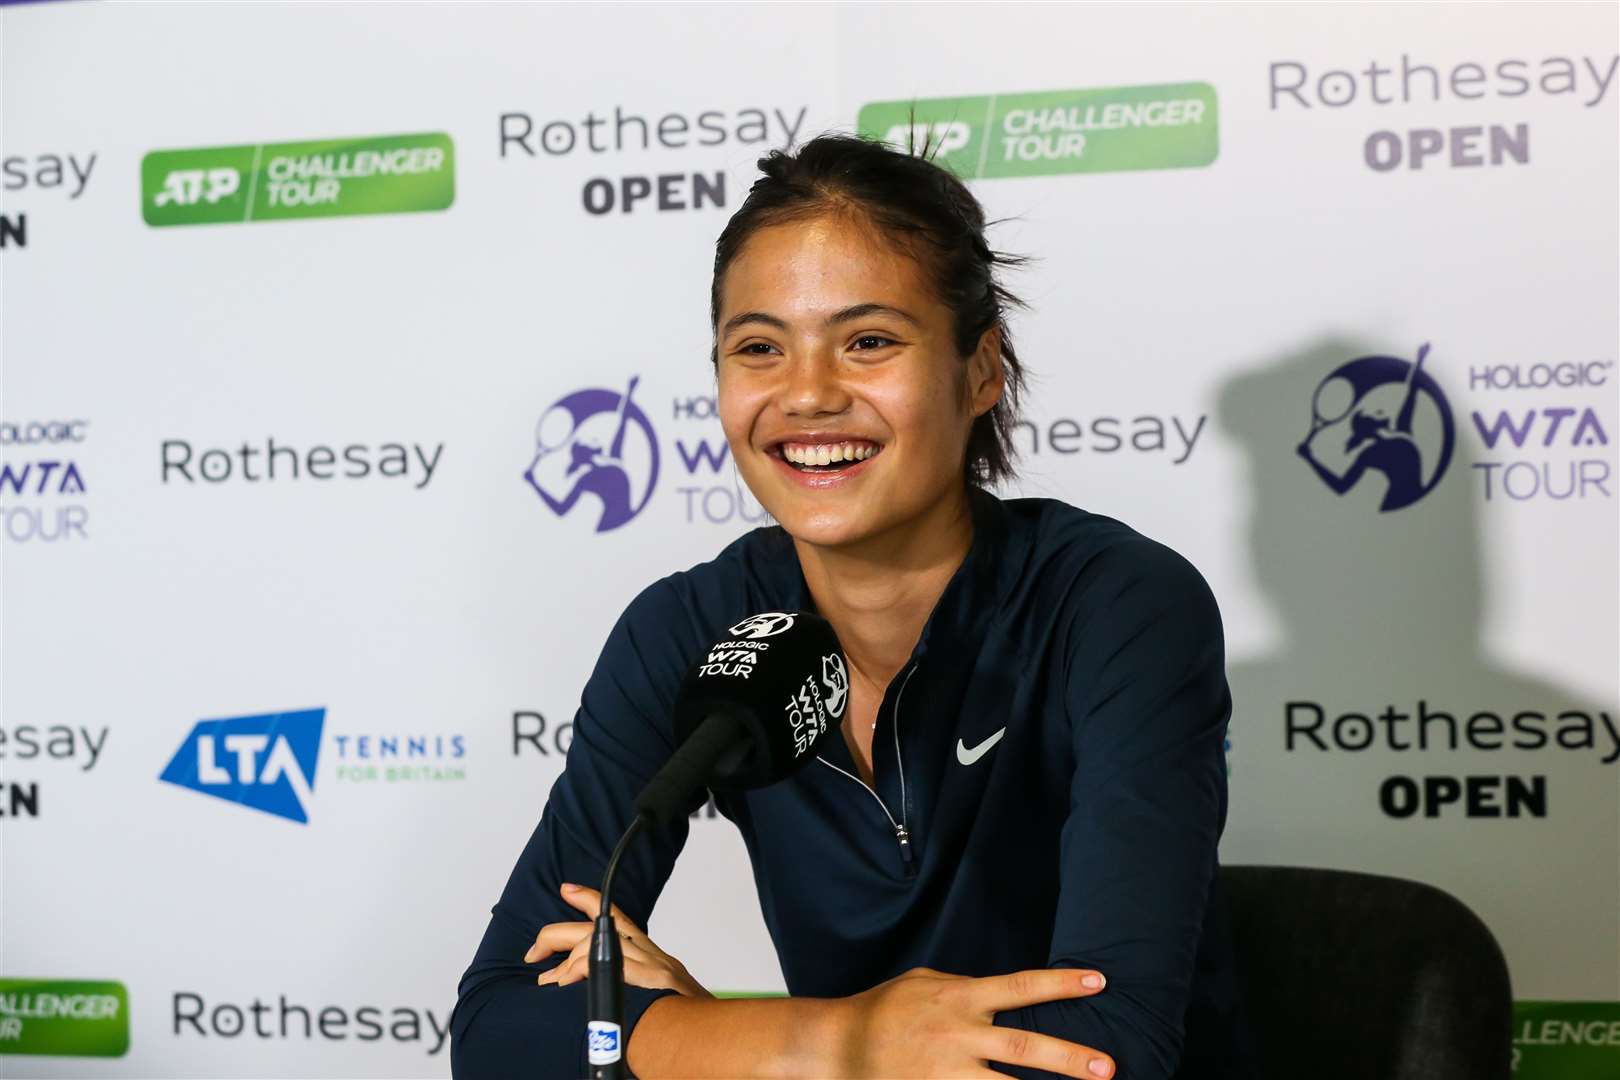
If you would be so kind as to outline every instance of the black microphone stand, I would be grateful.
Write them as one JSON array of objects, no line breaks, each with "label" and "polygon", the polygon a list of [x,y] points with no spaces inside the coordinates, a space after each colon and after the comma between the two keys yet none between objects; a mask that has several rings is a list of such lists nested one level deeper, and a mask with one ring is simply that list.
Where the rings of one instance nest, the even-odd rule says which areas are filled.
[{"label": "black microphone stand", "polygon": [[610,856],[602,881],[599,912],[594,924],[589,965],[588,990],[588,1056],[591,1080],[624,1080],[629,1075],[625,1067],[623,1037],[623,1002],[624,980],[622,951],[612,912],[611,897],[612,884],[620,859],[634,836],[652,817],[647,811],[640,811],[632,821]]},{"label": "black microphone stand", "polygon": [[733,713],[723,712],[709,716],[681,745],[635,800],[636,814],[610,856],[603,876],[599,912],[593,928],[588,979],[588,1058],[591,1080],[626,1080],[623,1010],[624,975],[622,950],[611,910],[611,888],[619,862],[635,835],[648,824],[667,824],[682,812],[682,800],[701,787],[716,761],[746,735],[741,722]]}]

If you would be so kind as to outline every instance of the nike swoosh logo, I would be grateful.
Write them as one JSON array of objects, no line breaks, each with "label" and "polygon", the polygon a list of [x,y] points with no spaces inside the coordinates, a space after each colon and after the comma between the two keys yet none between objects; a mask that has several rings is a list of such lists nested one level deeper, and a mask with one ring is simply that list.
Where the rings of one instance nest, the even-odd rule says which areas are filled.
[{"label": "nike swoosh logo", "polygon": [[965,766],[973,764],[986,754],[1005,734],[1006,728],[1004,727],[973,748],[968,748],[959,737],[956,752],[959,763]]}]

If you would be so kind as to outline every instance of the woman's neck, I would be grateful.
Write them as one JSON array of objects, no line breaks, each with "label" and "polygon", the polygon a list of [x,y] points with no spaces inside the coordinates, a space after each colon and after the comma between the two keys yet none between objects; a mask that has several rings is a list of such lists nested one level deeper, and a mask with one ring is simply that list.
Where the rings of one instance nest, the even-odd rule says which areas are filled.
[{"label": "woman's neck", "polygon": [[923,516],[852,546],[832,548],[794,541],[802,569],[817,611],[831,623],[855,673],[881,693],[908,661],[923,628],[947,585],[970,551],[974,526],[966,488],[954,498],[941,500]]}]

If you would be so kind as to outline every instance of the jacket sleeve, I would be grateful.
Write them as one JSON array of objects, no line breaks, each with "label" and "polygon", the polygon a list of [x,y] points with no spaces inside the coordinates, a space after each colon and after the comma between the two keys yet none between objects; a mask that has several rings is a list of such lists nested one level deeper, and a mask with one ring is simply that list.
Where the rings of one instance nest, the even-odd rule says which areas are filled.
[{"label": "jacket sleeve", "polygon": [[[576,1077],[588,1075],[585,1039],[587,982],[561,987],[536,985],[537,976],[565,958],[560,954],[530,965],[522,959],[541,927],[550,922],[585,921],[583,913],[562,901],[558,886],[568,881],[598,887],[610,853],[632,818],[632,800],[674,750],[670,712],[684,666],[681,649],[671,640],[678,608],[667,579],[648,588],[634,600],[612,630],[583,692],[564,768],[498,902],[472,963],[461,979],[450,1024],[452,1074],[459,1078]],[[684,817],[667,829],[646,831],[625,853],[615,879],[613,902],[643,928],[688,834]],[[675,991],[625,987],[623,1044],[651,1002]]]},{"label": "jacket sleeve", "polygon": [[[1185,1015],[1217,862],[1227,799],[1223,744],[1232,703],[1225,674],[1223,627],[1214,597],[1198,571],[1168,547],[1138,538],[1097,555],[1078,575],[1071,591],[1065,692],[1076,767],[1060,843],[1060,890],[1048,965],[1099,969],[1108,981],[1097,996],[1038,1005],[998,1014],[997,1024],[1036,1031],[1092,1047],[1114,1057],[1121,1080],[1163,1080],[1175,1074],[1182,1053]],[[1015,1076],[1050,1075],[1004,1067]]]}]

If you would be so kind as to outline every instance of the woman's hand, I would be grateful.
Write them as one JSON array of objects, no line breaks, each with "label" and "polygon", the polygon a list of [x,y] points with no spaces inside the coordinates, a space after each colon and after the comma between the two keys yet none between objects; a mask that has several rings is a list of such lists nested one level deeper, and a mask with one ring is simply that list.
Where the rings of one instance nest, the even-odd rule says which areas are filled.
[{"label": "woman's hand", "polygon": [[[709,998],[713,996],[694,979],[680,961],[664,952],[614,904],[611,910],[620,936],[626,985],[673,990],[690,997]],[[590,944],[594,925],[593,921],[550,923],[542,928],[523,960],[532,964],[564,950],[570,953],[564,960],[538,977],[537,983],[562,986],[588,978]],[[600,895],[596,889],[564,883],[560,891],[564,900],[594,921],[600,908]]]},{"label": "woman's hand", "polygon": [[1024,1066],[1084,1080],[1101,1080],[1114,1074],[1113,1059],[1100,1051],[1043,1034],[993,1025],[995,1013],[1044,1002],[1090,996],[1101,991],[1106,982],[1099,972],[1077,969],[1032,969],[1001,976],[970,978],[917,967],[846,1000],[853,1009],[843,1048],[850,1075],[858,1077],[997,1077],[985,1062]]}]

